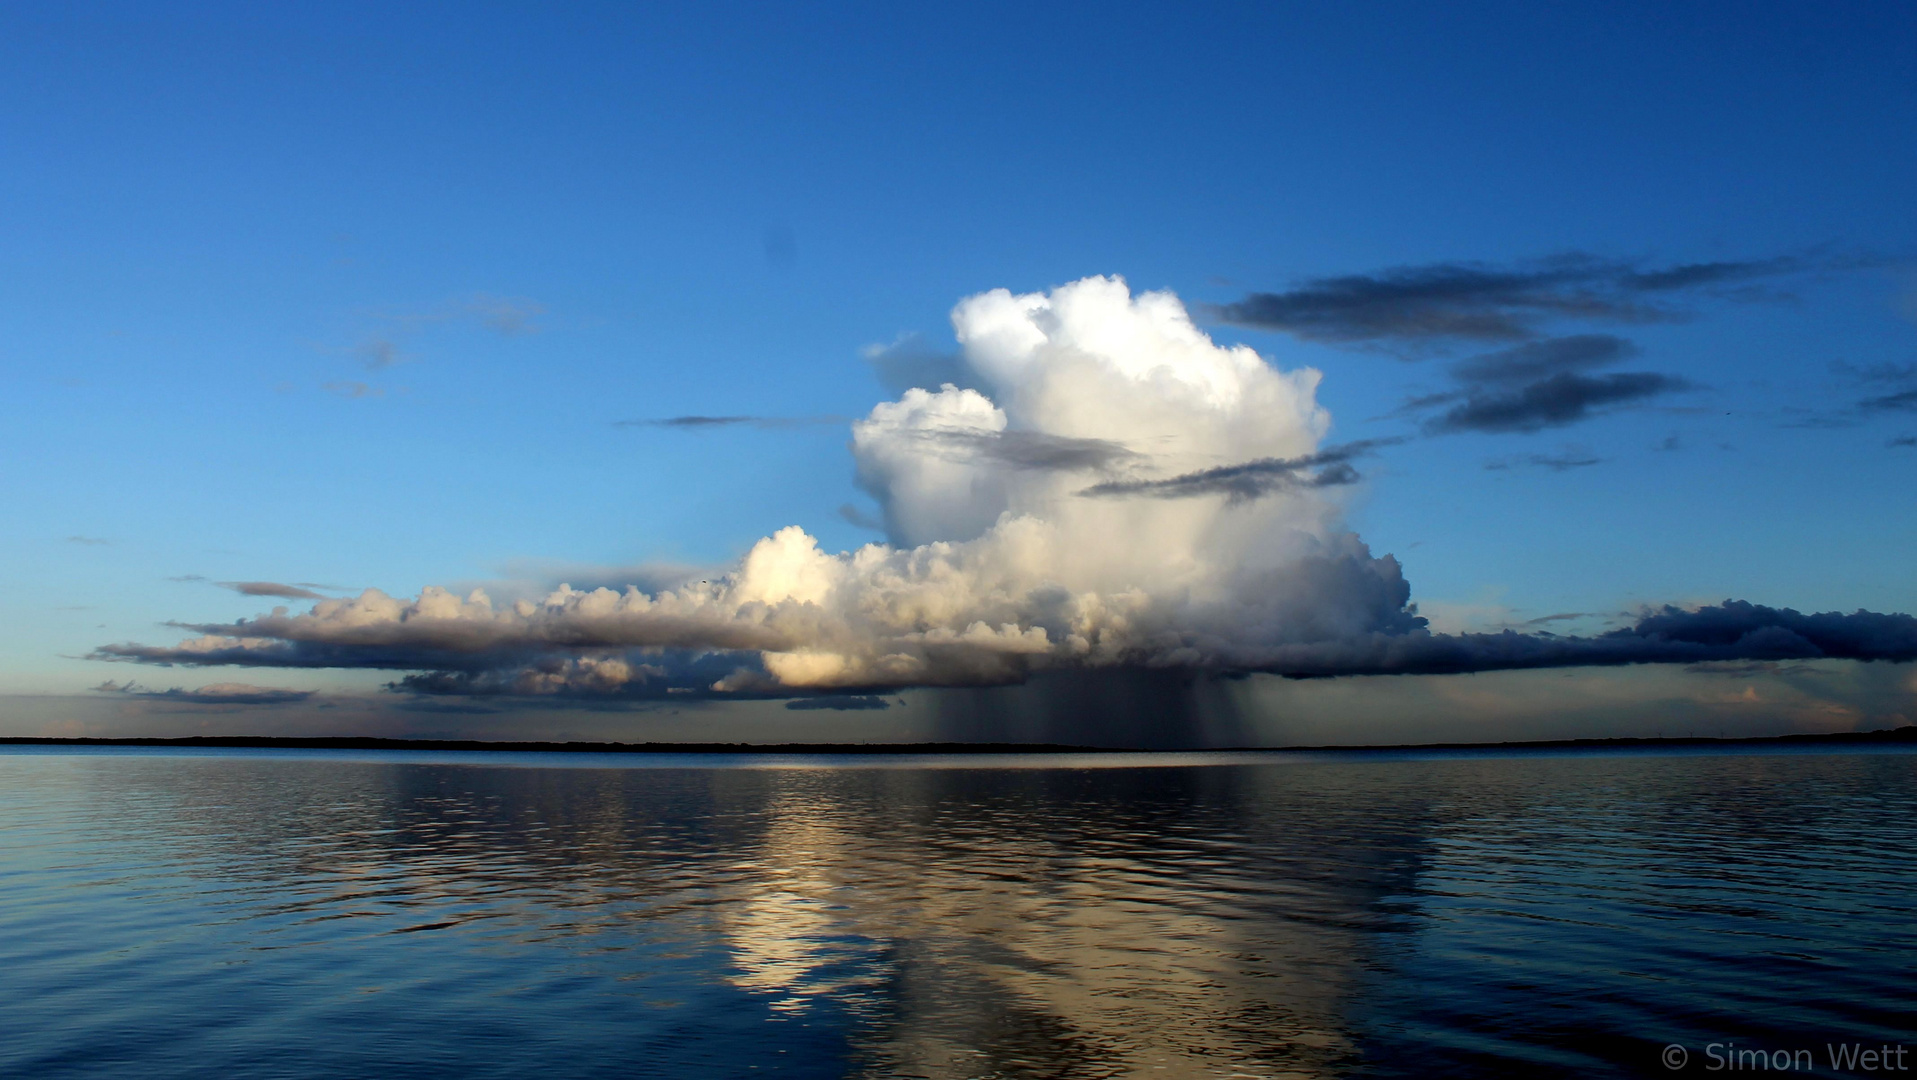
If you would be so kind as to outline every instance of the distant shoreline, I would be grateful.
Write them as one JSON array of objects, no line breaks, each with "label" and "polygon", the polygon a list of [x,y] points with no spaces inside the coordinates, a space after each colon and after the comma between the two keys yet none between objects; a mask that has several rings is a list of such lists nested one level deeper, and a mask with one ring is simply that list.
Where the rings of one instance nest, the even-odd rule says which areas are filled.
[{"label": "distant shoreline", "polygon": [[1699,747],[1917,744],[1917,724],[1881,731],[1729,738],[1693,737],[1656,737],[1373,745],[1334,745],[1157,749],[1036,743],[921,742],[917,743],[661,743],[502,741],[334,737],[206,736],[159,738],[0,737],[0,746],[42,746],[433,751],[483,751],[487,752],[792,755],[903,755],[1149,753],[1197,752],[1208,753],[1356,753],[1447,750],[1616,749],[1639,747]]}]

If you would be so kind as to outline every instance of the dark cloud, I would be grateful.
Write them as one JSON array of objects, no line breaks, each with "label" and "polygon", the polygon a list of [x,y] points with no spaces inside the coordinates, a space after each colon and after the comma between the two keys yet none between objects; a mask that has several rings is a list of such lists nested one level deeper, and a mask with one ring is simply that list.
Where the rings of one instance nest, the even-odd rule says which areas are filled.
[{"label": "dark cloud", "polygon": [[[1255,293],[1213,310],[1223,322],[1286,332],[1305,339],[1334,343],[1424,346],[1452,341],[1522,341],[1538,338],[1545,323],[1566,319],[1627,324],[1673,321],[1686,317],[1686,311],[1670,304],[1679,294],[1840,266],[1793,257],[1683,264],[1647,270],[1637,263],[1575,253],[1511,266],[1458,262],[1394,268],[1374,273],[1312,279],[1281,293]],[[1752,293],[1726,293],[1717,288],[1717,295],[1738,301],[1758,298]]]},{"label": "dark cloud", "polygon": [[[1402,617],[1390,629],[1334,635],[1297,644],[1220,649],[1196,666],[1215,672],[1262,672],[1300,678],[1360,675],[1467,673],[1481,671],[1654,663],[1719,664],[1833,659],[1899,662],[1917,661],[1917,617],[1867,612],[1810,614],[1729,600],[1690,611],[1670,606],[1645,611],[1631,627],[1586,637],[1508,630],[1498,633],[1438,634],[1424,629],[1422,618]],[[550,641],[517,640],[462,651],[450,640],[435,648],[280,640],[263,646],[257,639],[273,637],[275,620],[264,619],[245,624],[257,640],[228,648],[111,646],[96,651],[91,658],[169,664],[402,669],[412,671],[389,688],[432,697],[521,696],[565,700],[697,699],[714,696],[791,697],[776,685],[737,678],[758,663],[750,642],[710,640],[708,648],[606,650]],[[227,704],[290,701],[305,693],[231,685],[155,695]],[[1019,665],[973,681],[977,686],[1021,682],[1032,669]],[[715,683],[728,678],[749,689],[741,693],[716,690]],[[1531,621],[1533,626],[1580,617],[1565,612]],[[627,665],[615,678],[600,678],[613,662]],[[1087,668],[1086,677],[1123,669]],[[1403,602],[1401,588],[1386,604]],[[100,689],[130,691],[109,683]]]},{"label": "dark cloud", "polygon": [[1440,674],[1498,670],[1643,664],[1833,659],[1900,662],[1917,661],[1917,617],[1867,612],[1807,614],[1736,601],[1690,611],[1668,606],[1646,613],[1631,627],[1587,638],[1509,631],[1493,634],[1376,633],[1337,641],[1280,647],[1251,669],[1292,677],[1323,677],[1365,674]]},{"label": "dark cloud", "polygon": [[1906,435],[1893,438],[1886,443],[1887,447],[1894,448],[1898,448],[1917,447],[1917,436]]},{"label": "dark cloud", "polygon": [[321,389],[334,394],[351,399],[377,398],[384,396],[385,390],[360,381],[341,380],[322,383]]},{"label": "dark cloud", "polygon": [[1512,391],[1466,391],[1461,402],[1424,424],[1427,433],[1442,434],[1471,431],[1484,432],[1532,432],[1576,423],[1590,417],[1595,409],[1644,401],[1668,393],[1689,389],[1693,386],[1681,378],[1655,373],[1621,373],[1592,377],[1565,372]]},{"label": "dark cloud", "polygon": [[[1646,401],[1666,393],[1693,388],[1688,382],[1675,376],[1644,372],[1592,375],[1587,373],[1638,354],[1635,344],[1612,335],[1584,334],[1535,341],[1465,359],[1449,367],[1458,388],[1411,398],[1394,415],[1415,415],[1443,408],[1442,412],[1423,421],[1426,434],[1446,434],[1467,431],[1494,432],[1531,432],[1574,424],[1590,418],[1598,408],[1619,408]],[[1490,468],[1508,468],[1510,461],[1491,463]],[[1552,464],[1542,458],[1534,464]]]},{"label": "dark cloud", "polygon": [[833,695],[827,696],[791,699],[784,706],[790,710],[883,710],[892,706],[886,698],[876,695]]},{"label": "dark cloud", "polygon": [[685,415],[658,419],[634,419],[615,421],[614,427],[653,427],[694,431],[728,427],[747,426],[762,430],[777,430],[816,425],[843,423],[845,418],[834,416],[802,417],[776,417],[745,415],[712,416],[702,415]]},{"label": "dark cloud", "polygon": [[327,599],[322,594],[300,585],[263,581],[222,581],[215,584],[246,596],[263,597],[274,597],[288,599]]},{"label": "dark cloud", "polygon": [[1717,662],[1707,661],[1687,665],[1684,670],[1689,673],[1716,675],[1738,678],[1781,675],[1790,676],[1825,674],[1825,672],[1806,663],[1783,664],[1773,661],[1747,661]]},{"label": "dark cloud", "polygon": [[1464,383],[1509,385],[1529,383],[1564,373],[1581,372],[1619,362],[1642,351],[1633,343],[1613,335],[1587,334],[1548,339],[1524,344],[1467,359],[1452,366],[1452,374]]},{"label": "dark cloud", "polygon": [[1865,399],[1859,403],[1858,408],[1867,413],[1892,411],[1903,412],[1917,412],[1917,388],[1897,393]]},{"label": "dark cloud", "polygon": [[1162,479],[1110,481],[1091,486],[1078,493],[1086,497],[1125,497],[1182,498],[1222,494],[1234,500],[1255,499],[1278,491],[1303,487],[1329,487],[1356,483],[1361,477],[1349,461],[1381,447],[1405,441],[1396,438],[1360,441],[1328,447],[1314,454],[1288,459],[1269,458],[1206,469]]},{"label": "dark cloud", "polygon": [[1524,626],[1540,626],[1554,622],[1575,620],[1589,617],[1589,613],[1575,612],[1558,613],[1526,620]]}]

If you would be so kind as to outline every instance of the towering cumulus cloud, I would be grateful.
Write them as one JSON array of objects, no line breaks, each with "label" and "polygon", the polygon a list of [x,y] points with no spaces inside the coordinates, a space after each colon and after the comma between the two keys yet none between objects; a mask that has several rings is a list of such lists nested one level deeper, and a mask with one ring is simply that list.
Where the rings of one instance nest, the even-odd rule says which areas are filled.
[{"label": "towering cumulus cloud", "polygon": [[1917,654],[1917,623],[1905,616],[1870,616],[1879,623],[1783,626],[1795,613],[1747,606],[1728,622],[1668,612],[1631,630],[1589,639],[1514,634],[1446,636],[1427,633],[1396,559],[1376,556],[1341,524],[1337,490],[1359,478],[1352,461],[1379,444],[1325,445],[1330,419],[1316,403],[1317,370],[1277,371],[1249,348],[1215,345],[1171,293],[1132,294],[1120,278],[1091,277],[1043,294],[984,293],[962,301],[952,314],[966,384],[911,388],[852,425],[858,482],[882,505],[890,542],[834,555],[795,525],[758,541],[731,575],[656,592],[568,589],[509,606],[429,588],[411,602],[375,592],[231,624],[188,626],[203,635],[173,647],[104,646],[95,657],[173,664],[386,668],[407,673],[400,685],[424,691],[646,695],[671,692],[783,694],[839,689],[1007,684],[1042,671],[1130,668],[1270,671],[1306,675],[1816,655],[1906,659]]}]

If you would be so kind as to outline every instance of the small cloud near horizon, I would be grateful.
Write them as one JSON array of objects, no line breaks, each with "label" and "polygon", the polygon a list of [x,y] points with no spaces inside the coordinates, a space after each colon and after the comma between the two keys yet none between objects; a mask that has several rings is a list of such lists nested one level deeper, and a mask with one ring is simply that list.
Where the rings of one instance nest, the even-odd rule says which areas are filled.
[{"label": "small cloud near horizon", "polygon": [[92,688],[94,692],[115,693],[143,699],[185,703],[246,706],[265,706],[287,704],[303,701],[313,696],[317,691],[301,691],[256,686],[243,683],[222,683],[205,685],[190,691],[177,686],[164,691],[147,690],[131,680],[123,684],[108,680]]}]

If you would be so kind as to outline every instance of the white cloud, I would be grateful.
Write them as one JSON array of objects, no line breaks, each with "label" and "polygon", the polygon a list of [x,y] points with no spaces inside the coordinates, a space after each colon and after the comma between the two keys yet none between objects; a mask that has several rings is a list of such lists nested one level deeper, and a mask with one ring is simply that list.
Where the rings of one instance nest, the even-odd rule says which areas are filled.
[{"label": "white cloud", "polygon": [[533,693],[765,693],[921,685],[1014,683],[1038,671],[1128,666],[1274,670],[1294,674],[1459,670],[1652,660],[1917,655],[1917,622],[1906,616],[1805,616],[1747,605],[1647,613],[1638,630],[1585,639],[1535,634],[1427,634],[1396,559],[1376,556],[1342,524],[1336,488],[1357,478],[1348,461],[1364,444],[1320,449],[1330,418],[1315,402],[1316,370],[1278,371],[1249,348],[1213,344],[1170,293],[1131,294],[1122,279],[1100,277],[1025,296],[997,290],[963,300],[951,315],[963,362],[978,386],[911,387],[852,426],[858,479],[882,506],[891,542],[832,554],[796,525],[758,541],[733,572],[668,588],[569,589],[507,603],[430,587],[409,601],[375,591],[231,624],[193,627],[204,635],[174,647],[108,646],[95,656],[167,664],[382,668],[423,673],[407,678],[415,689]]}]

